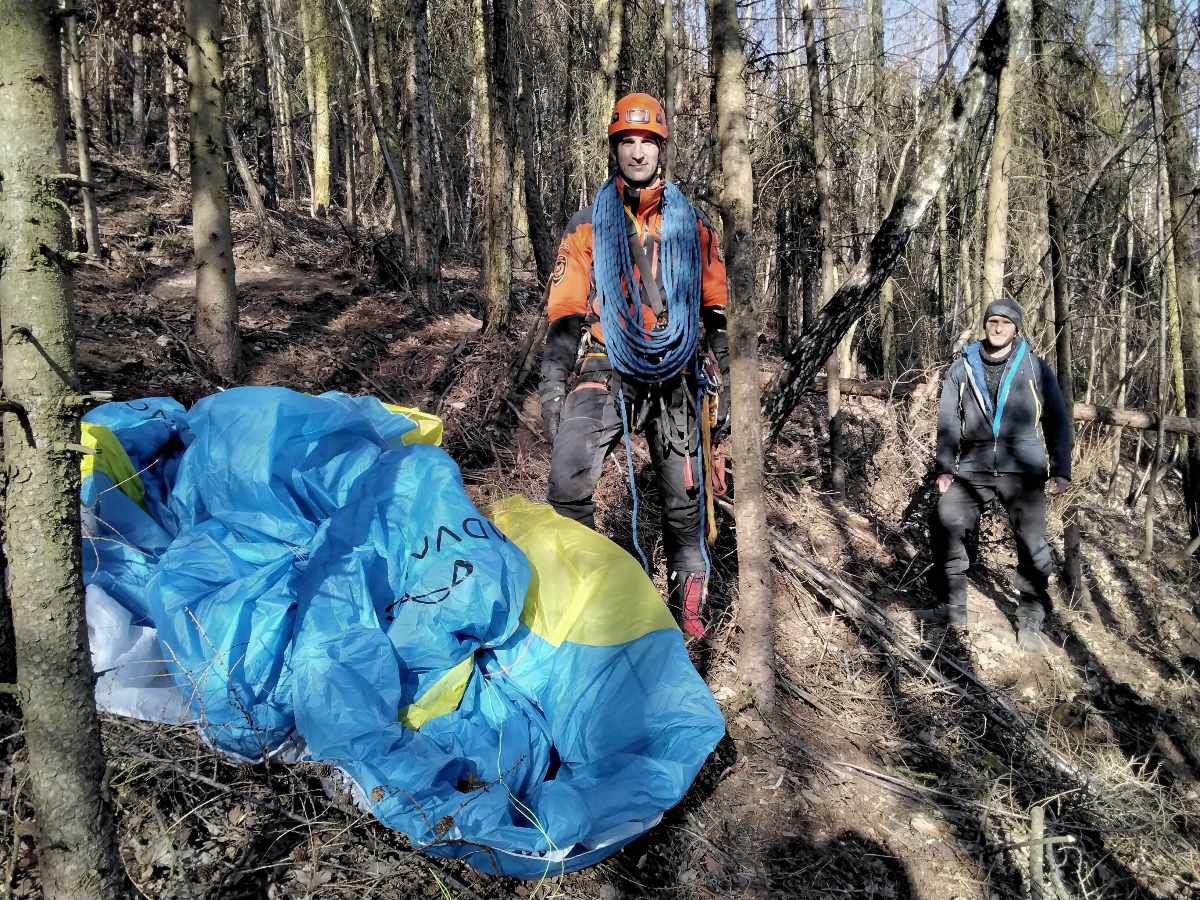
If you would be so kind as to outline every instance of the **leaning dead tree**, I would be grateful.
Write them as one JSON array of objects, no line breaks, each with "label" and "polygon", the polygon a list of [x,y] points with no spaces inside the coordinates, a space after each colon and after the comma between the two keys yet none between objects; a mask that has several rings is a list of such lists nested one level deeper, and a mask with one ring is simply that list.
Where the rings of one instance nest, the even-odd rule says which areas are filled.
[{"label": "leaning dead tree", "polygon": [[984,96],[998,80],[1008,62],[1010,45],[1019,40],[1019,31],[1029,19],[1029,0],[1001,0],[990,24],[982,36],[971,63],[952,96],[944,103],[938,123],[920,152],[912,155],[921,161],[907,174],[888,214],[866,248],[860,260],[802,337],[785,356],[785,367],[773,378],[763,402],[763,411],[770,422],[772,440],[779,435],[788,416],[815,375],[857,319],[863,316],[877,299],[878,293],[937,193],[966,128],[975,115]]},{"label": "leaning dead tree", "polygon": [[4,550],[18,664],[17,696],[21,707],[30,786],[37,819],[41,889],[46,900],[106,900],[124,895],[112,802],[103,788],[105,766],[94,699],[94,679],[86,635],[80,553],[78,422],[83,402],[75,373],[71,275],[68,266],[67,208],[59,194],[66,163],[63,123],[58,9],[55,0],[0,0],[0,31],[5,41],[0,59],[0,331],[3,341],[3,464],[8,477],[3,506]]}]

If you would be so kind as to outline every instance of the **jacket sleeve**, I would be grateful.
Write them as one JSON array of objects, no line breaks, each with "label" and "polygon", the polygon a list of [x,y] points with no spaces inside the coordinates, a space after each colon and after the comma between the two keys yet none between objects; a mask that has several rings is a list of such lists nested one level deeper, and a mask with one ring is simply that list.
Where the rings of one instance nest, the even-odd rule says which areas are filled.
[{"label": "jacket sleeve", "polygon": [[1049,477],[1071,480],[1073,441],[1073,415],[1067,410],[1056,375],[1044,361],[1038,358],[1043,406],[1041,424],[1049,459]]},{"label": "jacket sleeve", "polygon": [[935,458],[935,469],[937,474],[953,473],[956,467],[961,439],[961,421],[959,409],[960,392],[963,387],[963,364],[960,358],[949,366],[944,376],[939,406]]},{"label": "jacket sleeve", "polygon": [[541,365],[541,379],[538,393],[544,407],[550,401],[565,397],[568,378],[575,364],[585,317],[579,314],[568,314],[552,320],[547,331]]},{"label": "jacket sleeve", "polygon": [[560,244],[554,268],[551,274],[547,308],[550,322],[565,316],[574,315],[586,316],[591,289],[592,257],[592,227],[590,221],[583,218],[583,214],[578,214],[568,226]]},{"label": "jacket sleeve", "polygon": [[712,226],[704,217],[700,215],[698,222],[700,244],[702,279],[702,307],[726,307],[728,297],[726,267],[720,249],[720,240]]}]

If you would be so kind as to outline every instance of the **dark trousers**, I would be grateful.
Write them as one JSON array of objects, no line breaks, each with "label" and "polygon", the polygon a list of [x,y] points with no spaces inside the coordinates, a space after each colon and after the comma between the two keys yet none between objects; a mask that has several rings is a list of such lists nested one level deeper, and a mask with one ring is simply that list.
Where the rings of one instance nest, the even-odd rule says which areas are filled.
[{"label": "dark trousers", "polygon": [[953,605],[965,604],[966,576],[970,564],[964,541],[965,535],[976,527],[985,505],[997,498],[1005,510],[1017,542],[1018,564],[1015,582],[1023,602],[1036,601],[1048,612],[1050,607],[1048,583],[1053,571],[1053,559],[1046,537],[1046,511],[1045,478],[1037,476],[967,472],[956,474],[950,488],[938,498],[937,513],[940,525],[937,549],[945,576],[948,594],[947,602]]},{"label": "dark trousers", "polygon": [[686,383],[681,378],[664,388],[632,388],[628,383],[622,388],[619,377],[594,363],[566,398],[553,448],[547,500],[561,514],[594,528],[594,491],[607,456],[622,440],[623,430],[617,398],[611,391],[623,389],[627,398],[626,415],[643,424],[662,502],[662,531],[668,567],[671,571],[694,572],[705,570],[700,547],[700,513],[696,488],[698,477],[695,455],[695,419],[690,413]]}]

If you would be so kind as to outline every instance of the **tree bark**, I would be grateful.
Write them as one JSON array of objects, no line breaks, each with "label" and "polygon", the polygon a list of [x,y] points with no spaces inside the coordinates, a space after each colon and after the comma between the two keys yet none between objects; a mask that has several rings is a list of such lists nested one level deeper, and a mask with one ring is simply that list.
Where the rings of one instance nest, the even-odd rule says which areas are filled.
[{"label": "tree bark", "polygon": [[273,142],[274,123],[272,114],[269,69],[270,56],[267,50],[265,35],[267,14],[265,8],[266,0],[255,0],[247,13],[248,35],[250,39],[252,108],[255,160],[255,170],[262,186],[262,200],[269,209],[276,209],[278,204],[275,156]]},{"label": "tree bark", "polygon": [[135,160],[144,161],[146,138],[146,106],[144,36],[136,31],[132,37],[131,60],[133,75],[131,106],[131,132],[132,152]]},{"label": "tree bark", "polygon": [[440,301],[441,251],[442,236],[438,214],[438,196],[433,155],[432,104],[430,87],[431,75],[428,39],[428,0],[408,0],[408,29],[411,36],[413,53],[409,89],[411,136],[411,165],[413,206],[416,215],[415,240],[416,259],[420,283],[417,287],[424,295],[430,309],[438,309]]},{"label": "tree bark", "polygon": [[22,711],[32,800],[37,815],[40,888],[46,900],[70,900],[123,897],[125,888],[111,799],[103,784],[105,767],[94,699],[94,678],[87,641],[80,553],[80,460],[69,448],[79,442],[79,386],[75,371],[71,276],[65,262],[68,250],[67,208],[54,189],[66,167],[63,121],[58,6],[55,0],[0,0],[0,33],[5,41],[0,63],[0,259],[0,331],[3,335],[3,394],[22,411],[3,414],[3,463],[8,477],[4,503],[4,552],[18,666],[17,692]]},{"label": "tree bark", "polygon": [[283,165],[288,192],[293,204],[298,203],[298,157],[295,139],[295,131],[284,49],[284,37],[278,26],[280,0],[264,0],[263,12],[265,17],[264,26],[267,31],[267,41],[268,51],[273,61],[268,70],[274,77],[280,125],[280,147],[283,157]]},{"label": "tree bark", "polygon": [[[591,118],[587,135],[594,140],[603,140],[616,99],[618,62],[621,56],[624,0],[592,0],[592,38],[597,66],[592,75]],[[607,151],[593,157],[597,162],[591,166],[586,191],[588,197],[594,197],[598,187],[607,177]]]},{"label": "tree bark", "polygon": [[167,132],[167,144],[169,172],[173,178],[181,178],[178,144],[178,108],[175,77],[176,67],[167,44],[168,39],[165,35],[161,38],[163,46],[163,61],[165,109]]},{"label": "tree bark", "polygon": [[254,178],[254,173],[242,149],[234,129],[230,123],[225,122],[225,133],[228,143],[229,153],[247,196],[248,201],[258,223],[259,232],[258,247],[264,257],[274,256],[275,250],[272,225],[266,210],[265,201]]},{"label": "tree bark", "polygon": [[1013,147],[1013,97],[1015,90],[1017,47],[1013,45],[998,82],[994,129],[988,170],[987,215],[984,256],[983,287],[979,310],[975,317],[978,323],[987,304],[1004,296],[1004,279],[1007,255],[1008,235],[1010,159]]},{"label": "tree bark", "polygon": [[[876,228],[884,217],[890,204],[892,179],[888,177],[885,159],[886,144],[884,128],[888,118],[885,107],[884,62],[884,21],[881,0],[868,0],[868,10],[871,50],[870,79],[870,103],[872,119],[872,153],[875,165],[875,179],[877,190],[876,211],[872,224]],[[888,278],[880,290],[879,308],[881,352],[881,374],[884,379],[892,378],[895,370],[894,337],[893,280]]]},{"label": "tree bark", "polygon": [[[1156,80],[1161,102],[1164,151],[1170,190],[1170,231],[1175,237],[1174,268],[1181,322],[1180,346],[1181,394],[1187,416],[1200,419],[1200,224],[1195,207],[1198,185],[1193,163],[1195,148],[1182,114],[1182,75],[1178,39],[1181,17],[1173,10],[1171,0],[1154,0],[1154,41],[1157,59]],[[1200,441],[1190,437],[1184,473],[1184,499],[1192,537],[1200,536]]]},{"label": "tree bark", "polygon": [[71,112],[74,126],[79,164],[79,176],[82,183],[81,193],[85,231],[89,255],[99,260],[103,252],[99,231],[93,184],[90,147],[81,63],[77,32],[77,15],[65,15],[63,22],[63,34],[66,41],[66,52],[68,60],[68,75]]},{"label": "tree bark", "polygon": [[777,437],[797,401],[818,368],[857,319],[865,312],[902,252],[913,229],[919,224],[943,179],[968,122],[973,119],[985,92],[996,82],[1007,60],[1010,42],[1028,18],[1028,0],[1001,0],[953,97],[943,104],[938,124],[912,158],[917,161],[911,171],[907,172],[889,213],[856,266],[814,323],[785,357],[785,366],[774,378],[764,400],[764,412],[771,422],[771,439]]},{"label": "tree bark", "polygon": [[[674,13],[674,0],[663,0],[662,30],[663,34],[663,105],[669,129],[675,127],[676,94],[678,78],[675,56]],[[674,148],[673,143],[668,141],[663,151],[664,157],[662,163],[663,179],[668,180],[672,179]]]},{"label": "tree bark", "polygon": [[330,102],[330,35],[323,0],[301,0],[301,17],[306,48],[305,65],[312,93],[310,106],[313,166],[313,180],[311,200],[311,215],[324,217],[332,201],[332,144]]},{"label": "tree bark", "polygon": [[228,181],[225,168],[224,87],[219,0],[187,0],[187,14],[189,98],[191,133],[191,173],[193,200],[193,240],[196,281],[196,338],[222,376],[231,382],[237,379],[240,365],[240,347],[234,261],[228,202]]},{"label": "tree bark", "polygon": [[[547,283],[553,269],[556,253],[556,247],[542,200],[538,179],[536,132],[533,111],[533,82],[529,74],[531,67],[526,65],[521,74],[521,88],[518,99],[520,128],[520,135],[517,142],[523,149],[523,191],[529,238],[539,281],[543,286]],[[530,6],[526,6],[525,22],[532,21]]]},{"label": "tree bark", "polygon": [[514,171],[512,141],[511,101],[514,81],[513,77],[510,26],[512,19],[512,0],[483,0],[489,128],[489,148],[485,196],[486,210],[483,219],[484,242],[481,277],[485,337],[495,337],[508,329],[512,272],[511,192]]},{"label": "tree bark", "polygon": [[753,181],[746,114],[745,59],[735,0],[715,0],[713,7],[713,36],[717,82],[717,127],[724,186],[721,197],[725,255],[730,283],[729,323],[732,406],[732,451],[737,463],[738,488],[735,508],[739,570],[738,621],[741,631],[738,670],[743,681],[752,692],[756,706],[765,715],[772,714],[775,704],[774,657],[774,583],[767,518],[757,346],[758,328],[753,303],[755,283],[753,212]]},{"label": "tree bark", "polygon": [[[821,263],[821,305],[827,305],[835,293],[835,265],[832,238],[831,196],[832,192],[832,166],[825,120],[824,103],[821,90],[815,31],[815,0],[802,0],[802,18],[805,34],[806,63],[815,161],[815,185],[818,213],[818,233]],[[838,494],[845,494],[845,466],[842,454],[840,379],[840,357],[835,348],[828,358],[826,366],[828,391],[827,396],[831,487]]]}]

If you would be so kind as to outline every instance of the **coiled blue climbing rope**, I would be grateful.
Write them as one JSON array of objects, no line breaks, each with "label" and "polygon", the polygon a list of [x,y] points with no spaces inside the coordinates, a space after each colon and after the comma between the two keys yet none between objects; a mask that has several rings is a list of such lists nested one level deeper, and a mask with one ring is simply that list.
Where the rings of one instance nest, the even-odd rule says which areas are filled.
[{"label": "coiled blue climbing rope", "polygon": [[667,317],[666,326],[652,331],[644,323],[640,285],[629,248],[626,211],[614,178],[610,178],[599,190],[593,208],[593,250],[595,285],[600,298],[600,316],[608,355],[616,371],[644,382],[659,383],[676,375],[696,359],[701,301],[700,249],[696,211],[673,183],[665,182],[659,255]]},{"label": "coiled blue climbing rope", "polygon": [[[664,183],[659,259],[666,304],[666,326],[650,331],[643,320],[641,289],[630,250],[626,210],[613,176],[601,186],[593,205],[593,268],[606,350],[615,371],[643,382],[662,383],[692,365],[700,385],[696,399],[698,495],[700,510],[700,547],[708,581],[711,565],[705,542],[705,482],[699,430],[704,386],[697,350],[701,301],[701,257],[696,211],[673,183]],[[623,390],[617,390],[632,503],[632,540],[644,569],[649,572],[649,565],[638,538],[638,499],[633,464],[629,422]]]}]

